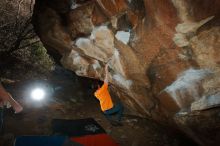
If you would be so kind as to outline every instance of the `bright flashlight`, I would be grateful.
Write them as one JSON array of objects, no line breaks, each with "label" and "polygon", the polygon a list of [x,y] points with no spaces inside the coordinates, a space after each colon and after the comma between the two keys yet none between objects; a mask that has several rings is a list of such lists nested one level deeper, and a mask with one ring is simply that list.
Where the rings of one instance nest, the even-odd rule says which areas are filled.
[{"label": "bright flashlight", "polygon": [[44,99],[45,95],[45,92],[41,89],[38,88],[38,89],[33,90],[31,94],[32,99],[39,101],[43,99]]}]

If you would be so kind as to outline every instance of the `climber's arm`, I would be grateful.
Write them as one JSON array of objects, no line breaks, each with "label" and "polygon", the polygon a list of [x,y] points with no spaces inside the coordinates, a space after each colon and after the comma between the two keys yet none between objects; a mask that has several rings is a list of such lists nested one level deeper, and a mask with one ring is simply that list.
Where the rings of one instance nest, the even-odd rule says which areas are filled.
[{"label": "climber's arm", "polygon": [[105,76],[104,83],[107,83],[108,85],[108,62],[105,66]]}]

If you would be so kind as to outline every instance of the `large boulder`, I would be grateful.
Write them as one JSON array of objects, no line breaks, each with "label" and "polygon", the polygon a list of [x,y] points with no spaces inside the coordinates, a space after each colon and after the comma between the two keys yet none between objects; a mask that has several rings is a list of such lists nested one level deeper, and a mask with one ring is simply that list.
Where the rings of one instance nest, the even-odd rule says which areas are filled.
[{"label": "large boulder", "polygon": [[[35,29],[45,46],[49,49],[61,55],[61,62],[63,66],[73,71],[78,75],[103,80],[104,76],[104,65],[109,62],[110,71],[108,75],[112,86],[111,90],[115,92],[123,103],[129,107],[134,114],[145,117],[150,117],[156,120],[170,124],[174,123],[193,138],[195,140],[202,145],[208,144],[213,145],[217,144],[217,139],[211,140],[206,136],[200,128],[209,125],[195,125],[200,118],[194,119],[193,114],[195,112],[199,115],[204,115],[203,110],[207,110],[204,117],[213,122],[202,122],[202,124],[218,124],[216,118],[217,114],[213,114],[213,106],[218,109],[220,102],[219,98],[220,86],[219,74],[220,62],[220,0],[144,0],[61,0],[37,0],[35,6],[33,18],[33,22]],[[220,132],[216,132],[216,135],[220,136]],[[197,126],[195,129],[190,125]],[[211,130],[218,130],[216,127]]]}]

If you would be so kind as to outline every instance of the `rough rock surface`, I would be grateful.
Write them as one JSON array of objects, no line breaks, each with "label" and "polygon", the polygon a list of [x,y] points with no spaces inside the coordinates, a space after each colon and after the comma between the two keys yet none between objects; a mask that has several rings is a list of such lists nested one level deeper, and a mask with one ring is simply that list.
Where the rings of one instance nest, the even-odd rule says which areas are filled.
[{"label": "rough rock surface", "polygon": [[[175,122],[186,129],[190,129],[191,136],[200,144],[215,144],[215,141],[210,142],[207,137],[199,136],[201,131],[195,130],[184,122],[179,122],[177,114],[185,111],[190,118],[186,120],[196,121],[190,115],[192,102],[197,102],[203,98],[210,101],[212,107],[218,107],[219,101],[212,98],[220,98],[213,95],[218,95],[220,86],[219,73],[220,62],[219,58],[220,52],[220,0],[214,0],[211,1],[205,0],[125,0],[37,0],[35,6],[33,22],[35,29],[45,46],[50,50],[54,51],[54,55],[58,54],[62,55],[61,62],[63,66],[76,72],[77,75],[103,80],[104,74],[104,66],[108,61],[110,70],[109,76],[112,89],[126,105],[130,107],[135,114],[169,123]],[[211,120],[215,114],[206,114],[207,118]],[[198,129],[203,125],[193,124]],[[204,108],[197,107],[199,110]],[[209,124],[212,122],[202,123]]]}]

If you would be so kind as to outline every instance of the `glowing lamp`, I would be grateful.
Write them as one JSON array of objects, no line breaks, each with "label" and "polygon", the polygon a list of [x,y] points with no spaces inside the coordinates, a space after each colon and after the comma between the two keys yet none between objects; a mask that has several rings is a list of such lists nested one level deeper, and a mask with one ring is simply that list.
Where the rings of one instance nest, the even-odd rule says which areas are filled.
[{"label": "glowing lamp", "polygon": [[44,90],[43,90],[39,88],[35,89],[34,89],[31,94],[32,99],[33,99],[37,101],[43,100],[45,96],[45,94]]}]

